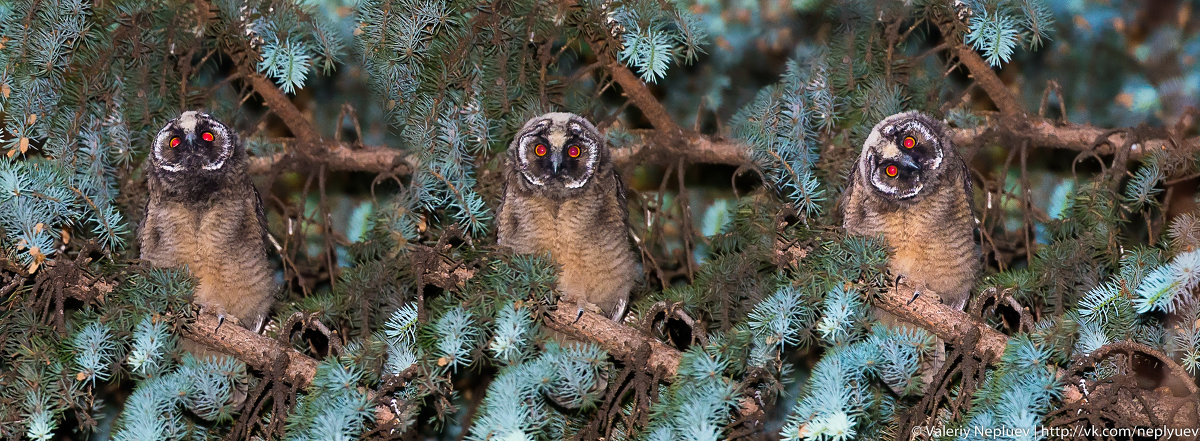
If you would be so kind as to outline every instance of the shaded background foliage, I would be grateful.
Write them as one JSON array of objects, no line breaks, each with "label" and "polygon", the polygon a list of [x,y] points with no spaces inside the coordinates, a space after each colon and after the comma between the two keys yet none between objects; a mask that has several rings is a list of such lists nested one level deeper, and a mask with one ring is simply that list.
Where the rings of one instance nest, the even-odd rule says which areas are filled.
[{"label": "shaded background foliage", "polygon": [[[0,6],[0,237],[0,336],[0,435],[28,439],[598,439],[899,439],[914,425],[975,428],[1160,425],[1162,409],[1110,406],[1139,397],[1175,406],[1194,424],[1200,411],[1194,379],[1200,367],[1200,216],[1197,212],[1200,7],[1195,1],[1122,2],[1015,0],[876,2],[869,1],[323,0],[318,1],[16,0]],[[264,339],[320,362],[306,379],[286,371],[287,360],[197,359],[175,349],[197,316],[186,304],[193,283],[184,271],[149,269],[137,261],[136,224],[144,209],[146,156],[158,128],[187,109],[203,109],[240,130],[266,206],[284,289]],[[681,352],[669,373],[646,367],[649,345],[618,356],[606,340],[558,342],[551,338],[555,272],[544,256],[512,256],[495,247],[492,217],[500,192],[504,149],[524,120],[552,109],[584,114],[605,132],[629,186],[631,231],[643,260],[644,278],[624,325]],[[895,291],[880,240],[843,237],[835,204],[866,134],[881,117],[917,109],[948,120],[971,167],[986,270],[968,312],[1008,342],[997,354],[973,351],[979,335],[946,335],[942,330],[877,325],[870,318],[871,304]],[[937,352],[934,334],[951,343],[946,370],[926,373],[921,363]]]}]

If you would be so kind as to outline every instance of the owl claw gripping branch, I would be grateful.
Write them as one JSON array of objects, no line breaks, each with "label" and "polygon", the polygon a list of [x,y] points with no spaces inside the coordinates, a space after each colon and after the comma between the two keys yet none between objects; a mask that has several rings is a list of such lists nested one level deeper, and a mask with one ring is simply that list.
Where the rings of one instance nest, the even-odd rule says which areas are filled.
[{"label": "owl claw gripping branch", "polygon": [[188,111],[166,124],[156,136],[150,158],[148,185],[150,195],[139,231],[142,258],[159,267],[186,267],[197,280],[194,302],[203,309],[245,327],[263,323],[277,290],[272,266],[268,258],[268,240],[265,214],[259,194],[247,174],[246,153],[236,133],[214,118],[201,112]]}]

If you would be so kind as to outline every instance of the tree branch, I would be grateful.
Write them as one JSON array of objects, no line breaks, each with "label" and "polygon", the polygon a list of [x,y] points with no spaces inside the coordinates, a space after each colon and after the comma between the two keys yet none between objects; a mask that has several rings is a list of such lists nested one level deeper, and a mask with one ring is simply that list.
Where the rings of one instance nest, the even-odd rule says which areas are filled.
[{"label": "tree branch", "polygon": [[284,355],[288,360],[286,381],[303,386],[311,382],[315,375],[318,361],[281,344],[277,341],[237,325],[228,323],[222,324],[216,315],[202,311],[197,313],[195,320],[183,326],[183,336],[234,357],[259,370],[265,371],[269,369],[273,361]]},{"label": "tree branch", "polygon": [[971,75],[991,99],[1003,115],[1020,115],[1025,113],[1013,94],[994,72],[991,67],[974,49],[959,42],[953,47],[953,51],[961,62],[970,71]]},{"label": "tree branch", "polygon": [[953,341],[978,329],[980,337],[973,352],[983,355],[985,359],[997,359],[1003,353],[1008,341],[1008,337],[975,318],[962,311],[957,310],[941,303],[938,294],[923,288],[918,296],[914,288],[902,284],[896,288],[880,294],[876,300],[875,306],[885,310],[912,324],[916,325],[936,335],[946,341]]},{"label": "tree branch", "polygon": [[952,16],[938,22],[938,26],[944,40],[950,44],[951,51],[968,70],[973,78],[987,94],[1000,112],[1005,115],[1024,115],[1024,110],[1016,98],[995,73],[987,62],[972,48],[964,44],[956,31],[957,19]]},{"label": "tree branch", "polygon": [[640,347],[647,344],[650,348],[650,358],[645,361],[646,369],[663,378],[671,379],[675,376],[682,356],[681,352],[654,338],[648,336],[632,328],[613,321],[608,318],[596,313],[585,311],[577,318],[577,307],[570,303],[560,302],[556,307],[547,311],[544,323],[550,328],[578,339],[595,343],[615,357],[624,360],[632,360]]},{"label": "tree branch", "polygon": [[242,55],[235,58],[248,79],[254,91],[260,95],[266,104],[284,123],[296,138],[303,139],[318,140],[322,139],[321,135],[305,117],[295,104],[271,81],[257,72],[254,67],[246,64],[249,57]]},{"label": "tree branch", "polygon": [[682,135],[684,131],[674,120],[666,109],[653,95],[644,82],[635,75],[622,63],[617,59],[608,54],[606,50],[599,50],[596,54],[615,81],[620,84],[625,94],[650,122],[658,130],[673,137]]},{"label": "tree branch", "polygon": [[379,173],[394,173],[407,176],[414,168],[405,158],[406,152],[382,146],[353,149],[343,143],[290,139],[282,141],[283,151],[266,157],[253,157],[249,159],[249,172],[253,174],[264,174],[276,170],[294,170],[306,165],[325,165],[328,170],[337,171],[359,171]]},{"label": "tree branch", "polygon": [[[1124,145],[1128,135],[1126,131],[1115,131],[1084,124],[1056,123],[1040,117],[1022,116],[1005,117],[1000,116],[979,127],[951,130],[955,144],[963,147],[998,141],[1029,141],[1032,147],[1054,148],[1081,151],[1093,151],[1101,155],[1111,155]],[[347,145],[328,141],[301,141],[296,138],[283,141],[287,151],[267,157],[250,158],[250,173],[265,174],[276,168],[294,169],[307,164],[325,164],[330,170],[409,174],[414,168],[406,159],[407,152],[387,147],[372,147],[351,150]],[[629,145],[611,149],[613,160],[621,168],[647,163],[671,164],[682,158],[693,163],[740,165],[749,163],[748,146],[737,140],[699,135],[667,139],[656,129],[630,131],[637,140]],[[1139,157],[1155,149],[1187,152],[1200,152],[1200,136],[1176,141],[1166,138],[1156,138],[1133,144],[1130,149],[1130,158]]]},{"label": "tree branch", "polygon": [[[1027,116],[1000,116],[977,128],[963,129],[952,129],[955,144],[963,147],[996,140],[1030,141],[1032,147],[1046,147],[1095,152],[1102,155],[1113,155],[1126,143],[1130,130],[1119,130],[1115,131],[1084,124],[1056,123],[1044,118]],[[1146,140],[1130,145],[1129,158],[1139,157],[1153,150],[1179,150],[1183,152],[1193,152],[1200,151],[1200,137],[1180,140],[1178,144],[1164,137]]]}]

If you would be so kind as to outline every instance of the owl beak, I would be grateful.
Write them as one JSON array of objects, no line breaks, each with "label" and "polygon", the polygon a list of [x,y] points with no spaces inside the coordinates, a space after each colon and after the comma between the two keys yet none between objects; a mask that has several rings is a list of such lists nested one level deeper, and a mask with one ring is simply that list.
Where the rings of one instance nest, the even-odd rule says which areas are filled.
[{"label": "owl beak", "polygon": [[562,160],[561,154],[557,152],[553,154],[551,159],[552,163],[552,170],[553,174],[557,175],[559,171]]},{"label": "owl beak", "polygon": [[193,132],[188,132],[185,136],[185,140],[190,144],[194,143],[195,137],[195,133]]},{"label": "owl beak", "polygon": [[912,158],[907,155],[901,154],[898,159],[901,165],[908,169],[913,170],[918,169],[919,167],[916,162],[912,160]]}]

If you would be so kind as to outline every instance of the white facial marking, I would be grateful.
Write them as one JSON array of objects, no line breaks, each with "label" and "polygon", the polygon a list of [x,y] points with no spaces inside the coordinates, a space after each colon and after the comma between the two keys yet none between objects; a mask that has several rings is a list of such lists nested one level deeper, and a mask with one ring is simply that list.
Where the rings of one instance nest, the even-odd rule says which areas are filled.
[{"label": "white facial marking", "polygon": [[211,129],[217,133],[216,139],[220,139],[222,143],[222,151],[217,160],[202,167],[206,170],[216,170],[222,168],[225,162],[232,155],[232,140],[226,128],[222,124],[216,123],[218,124],[211,124]]},{"label": "white facial marking", "polygon": [[[585,173],[580,180],[573,179],[566,183],[566,188],[579,188],[586,184],[594,172],[595,163],[598,157],[599,148],[592,139],[581,136],[584,139],[582,147],[587,149],[588,153],[588,158],[585,164]],[[588,133],[583,126],[576,122],[570,122],[569,127],[570,131],[579,133],[582,135]]]},{"label": "white facial marking", "polygon": [[159,168],[171,172],[177,172],[183,170],[182,165],[171,163],[161,156],[161,148],[166,144],[170,135],[169,129],[171,128],[172,124],[170,122],[162,128],[156,137],[154,144],[153,153]]},{"label": "white facial marking", "polygon": [[537,134],[544,132],[547,126],[551,123],[549,119],[545,119],[535,124],[523,133],[518,143],[518,166],[523,177],[531,184],[537,186],[545,186],[544,180],[538,177],[531,175],[528,170],[528,147],[531,141],[535,139]]},{"label": "white facial marking", "polygon": [[898,147],[892,142],[886,142],[883,146],[881,150],[881,154],[883,158],[888,159],[893,159],[899,157],[901,153]]},{"label": "white facial marking", "polygon": [[178,127],[189,133],[194,133],[199,117],[204,115],[196,111],[186,111],[178,118],[177,123]]},{"label": "white facial marking", "polygon": [[552,149],[556,151],[560,150],[565,143],[568,135],[565,131],[561,130],[556,130],[552,127],[549,134],[546,137],[549,142]]},{"label": "white facial marking", "polygon": [[[931,140],[937,139],[937,137],[932,134],[925,125],[917,121],[914,120],[909,122],[905,125],[905,129],[920,132],[924,137],[924,139]],[[934,148],[935,156],[930,168],[934,170],[939,168],[943,158],[943,152],[940,142],[934,142]]]}]

